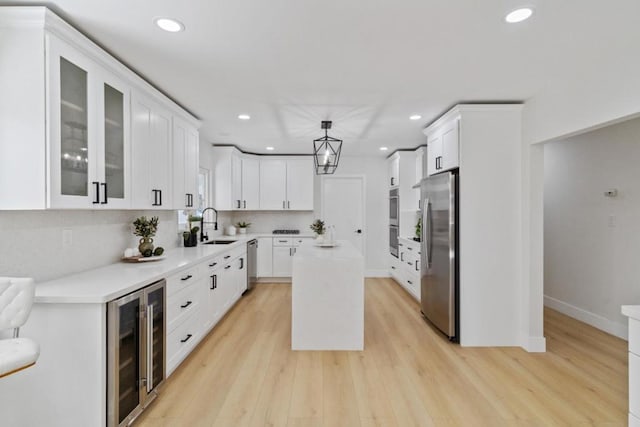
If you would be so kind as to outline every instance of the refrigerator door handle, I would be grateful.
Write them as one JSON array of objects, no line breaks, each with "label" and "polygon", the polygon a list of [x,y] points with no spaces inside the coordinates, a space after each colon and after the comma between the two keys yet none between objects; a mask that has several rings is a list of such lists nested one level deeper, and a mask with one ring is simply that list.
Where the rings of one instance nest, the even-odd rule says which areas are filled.
[{"label": "refrigerator door handle", "polygon": [[147,380],[146,384],[147,392],[148,393],[154,388],[153,380],[153,332],[154,310],[154,305],[147,305],[147,329],[146,333],[147,343]]},{"label": "refrigerator door handle", "polygon": [[431,268],[432,257],[433,239],[432,220],[432,216],[431,203],[429,198],[427,198],[424,203],[423,216],[424,216],[423,220],[422,235],[422,241],[426,243],[425,246],[426,254],[425,258],[426,262],[426,268],[429,269]]}]

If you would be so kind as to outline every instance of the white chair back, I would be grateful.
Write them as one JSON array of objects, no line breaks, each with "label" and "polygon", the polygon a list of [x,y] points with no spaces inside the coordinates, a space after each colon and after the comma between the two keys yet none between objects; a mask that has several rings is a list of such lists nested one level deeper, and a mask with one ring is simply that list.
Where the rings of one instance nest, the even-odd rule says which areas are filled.
[{"label": "white chair back", "polygon": [[31,311],[35,294],[35,284],[33,279],[27,278],[0,277],[0,330],[7,329],[16,329],[21,327],[26,322]]}]

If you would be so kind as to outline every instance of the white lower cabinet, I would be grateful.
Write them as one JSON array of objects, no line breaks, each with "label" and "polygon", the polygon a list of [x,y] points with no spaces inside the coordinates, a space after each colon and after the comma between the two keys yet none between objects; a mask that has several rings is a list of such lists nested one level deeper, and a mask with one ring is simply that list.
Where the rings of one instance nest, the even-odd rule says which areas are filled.
[{"label": "white lower cabinet", "polygon": [[311,241],[313,237],[275,237],[271,240],[273,241],[272,254],[272,277],[291,277],[292,275],[293,257],[296,252],[298,247]]},{"label": "white lower cabinet", "polygon": [[258,239],[257,262],[257,277],[273,277],[273,246],[271,237],[262,237]]},{"label": "white lower cabinet", "polygon": [[177,367],[235,303],[247,287],[246,264],[246,247],[243,245],[220,255],[207,259],[195,266],[181,271],[167,278],[167,377],[171,374]]},{"label": "white lower cabinet", "polygon": [[421,269],[420,262],[421,258],[420,243],[407,239],[401,238],[399,246],[399,258],[391,256],[390,269],[391,276],[409,293],[420,302],[421,286]]},{"label": "white lower cabinet", "polygon": [[637,417],[640,417],[640,356],[630,352],[629,355],[629,413]]}]

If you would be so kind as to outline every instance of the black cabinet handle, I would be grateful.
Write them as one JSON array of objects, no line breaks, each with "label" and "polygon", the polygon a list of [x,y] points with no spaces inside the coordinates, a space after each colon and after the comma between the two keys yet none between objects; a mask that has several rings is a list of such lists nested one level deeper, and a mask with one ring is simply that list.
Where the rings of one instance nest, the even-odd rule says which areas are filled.
[{"label": "black cabinet handle", "polygon": [[225,258],[223,259],[228,259],[232,256],[229,255],[227,255],[223,257]]},{"label": "black cabinet handle", "polygon": [[413,248],[411,247],[407,247],[408,250],[413,250]]},{"label": "black cabinet handle", "polygon": [[108,202],[108,190],[107,183],[105,182],[100,185],[103,186],[104,194],[104,200],[100,203],[103,204],[107,204]]},{"label": "black cabinet handle", "polygon": [[211,290],[215,290],[217,287],[217,275],[213,275],[211,276],[210,276],[212,280],[212,283],[210,288]]},{"label": "black cabinet handle", "polygon": [[414,283],[410,280],[408,280],[406,281],[410,284],[412,284]]},{"label": "black cabinet handle", "polygon": [[152,206],[160,206],[160,203],[158,201],[158,194],[160,190],[154,189],[152,189],[152,191],[154,194],[154,204],[153,202]]},{"label": "black cabinet handle", "polygon": [[287,202],[283,201],[283,209],[287,208],[286,207],[286,203]]},{"label": "black cabinet handle", "polygon": [[179,307],[183,308],[186,308],[192,304],[192,301],[187,301],[187,302]]},{"label": "black cabinet handle", "polygon": [[96,181],[92,182],[92,183],[95,187],[95,199],[93,202],[93,204],[98,204],[100,203],[100,199],[99,188],[100,183]]},{"label": "black cabinet handle", "polygon": [[191,277],[192,279],[192,275],[187,275],[187,276],[180,279],[183,281],[185,281],[190,279]]},{"label": "black cabinet handle", "polygon": [[240,265],[239,269],[243,269],[244,267],[244,258],[240,258]]},{"label": "black cabinet handle", "polygon": [[214,263],[209,264],[209,267],[215,267],[218,263],[216,262],[212,262]]},{"label": "black cabinet handle", "polygon": [[237,200],[237,207],[238,209],[241,208],[241,200]]},{"label": "black cabinet handle", "polygon": [[223,267],[226,269],[228,269],[232,267],[229,265],[227,266]]},{"label": "black cabinet handle", "polygon": [[396,268],[395,266],[391,266],[391,267],[394,271]]},{"label": "black cabinet handle", "polygon": [[246,199],[243,203],[244,206],[243,206],[246,210]]},{"label": "black cabinet handle", "polygon": [[188,334],[185,339],[180,340],[182,344],[183,343],[184,343],[188,341],[192,336],[192,334]]},{"label": "black cabinet handle", "polygon": [[415,270],[418,271],[419,271],[419,260],[416,260],[415,265]]},{"label": "black cabinet handle", "polygon": [[400,260],[403,261],[405,260],[403,258],[404,254],[402,251],[400,254]]},{"label": "black cabinet handle", "polygon": [[394,177],[391,177],[390,181],[390,185],[393,186],[394,184]]},{"label": "black cabinet handle", "polygon": [[163,202],[162,201],[162,190],[158,190],[159,192],[159,206],[162,206]]},{"label": "black cabinet handle", "polygon": [[187,192],[185,195],[186,200],[185,203],[185,207],[190,207],[189,199],[189,195]]}]

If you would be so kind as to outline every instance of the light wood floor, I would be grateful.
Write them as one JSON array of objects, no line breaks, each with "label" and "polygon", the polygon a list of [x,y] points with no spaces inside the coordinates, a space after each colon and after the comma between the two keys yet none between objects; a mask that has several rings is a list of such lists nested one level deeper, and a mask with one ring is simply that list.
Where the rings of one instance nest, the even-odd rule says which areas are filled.
[{"label": "light wood floor", "polygon": [[327,426],[522,426],[627,425],[627,348],[625,342],[551,310],[544,311],[548,353],[530,354],[518,348],[463,348],[451,344],[422,320],[417,303],[390,279],[369,279],[366,284],[365,311],[365,352],[294,352],[290,350],[290,284],[262,284],[241,300],[167,381],[159,397],[138,421],[139,426]]}]

